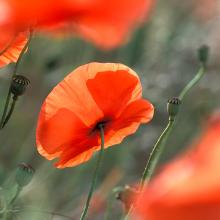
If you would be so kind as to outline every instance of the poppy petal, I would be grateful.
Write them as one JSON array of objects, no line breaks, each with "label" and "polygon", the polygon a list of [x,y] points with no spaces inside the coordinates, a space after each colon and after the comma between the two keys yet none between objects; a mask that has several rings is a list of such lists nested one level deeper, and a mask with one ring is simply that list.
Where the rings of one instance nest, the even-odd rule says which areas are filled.
[{"label": "poppy petal", "polygon": [[142,94],[142,90],[138,76],[132,70],[127,67],[118,64],[118,66],[112,65],[114,66],[109,66],[108,71],[104,71],[100,72],[100,69],[95,78],[87,81],[87,86],[93,98],[97,104],[104,114],[113,117],[117,117],[126,107],[129,103],[136,100],[140,98]]},{"label": "poppy petal", "polygon": [[60,25],[60,23],[64,23],[71,24],[72,28],[69,28],[68,32],[73,32],[101,47],[105,49],[111,49],[116,47],[123,43],[125,43],[131,30],[142,21],[146,18],[155,0],[113,0],[109,1],[101,0],[49,0],[45,1],[41,0],[34,0],[30,1],[26,0],[10,0],[4,1],[0,1],[0,10],[4,12],[4,19],[0,19],[0,25],[6,25],[9,23],[15,24],[17,28],[22,29],[34,24],[36,24],[36,28],[45,30],[50,33],[52,26]]},{"label": "poppy petal", "polygon": [[153,112],[153,106],[147,101],[141,99],[142,88],[137,74],[125,65],[108,63],[104,64],[100,63],[91,63],[80,67],[71,73],[53,89],[46,99],[41,109],[39,117],[36,135],[37,146],[40,154],[49,159],[60,157],[56,165],[59,168],[76,165],[88,160],[94,152],[100,149],[100,133],[97,126],[103,122],[106,147],[121,142],[124,137],[136,131],[140,123],[146,123],[152,118]]},{"label": "poppy petal", "polygon": [[[75,114],[67,109],[62,108],[57,111],[53,116],[47,120],[44,119],[47,117],[46,110],[46,108],[49,108],[47,104],[48,103],[45,103],[42,108],[39,118],[39,122],[37,128],[37,146],[41,149],[43,148],[49,155],[52,154],[52,155],[62,150],[62,146],[66,143],[71,142],[69,141],[75,140],[82,139],[86,134],[88,128],[85,125]],[[38,151],[41,153],[42,149]]]},{"label": "poppy petal", "polygon": [[2,67],[12,62],[16,62],[21,52],[28,40],[28,33],[26,32],[21,32],[14,38],[12,35],[5,46],[4,44],[5,50],[4,48],[1,50],[5,51],[0,55],[0,67]]},{"label": "poppy petal", "polygon": [[112,0],[107,3],[104,1],[95,1],[97,2],[90,11],[87,11],[79,16],[74,23],[74,31],[80,35],[84,38],[94,43],[100,47],[104,49],[110,49],[114,48],[127,41],[130,30],[137,24],[142,20],[146,19],[147,20],[146,16],[148,15],[150,10],[153,6],[154,0],[122,0],[118,1],[116,0]]},{"label": "poppy petal", "polygon": [[[127,107],[121,114],[121,115],[116,122],[111,124],[112,125],[106,127],[107,132],[105,135],[105,148],[117,144],[121,143],[124,138],[129,135],[134,133],[137,129],[141,123],[147,123],[152,119],[153,115],[154,109],[151,103],[145,100],[141,99],[134,102],[130,103]],[[75,143],[75,145],[71,144],[67,145],[65,153],[60,155],[60,161],[55,165],[59,168],[68,167],[68,166],[77,165],[88,160],[92,156],[95,151],[100,150],[100,147],[98,141],[101,138],[93,137],[93,141],[84,139],[83,143]]]},{"label": "poppy petal", "polygon": [[64,162],[62,161],[57,162],[55,165],[57,168],[61,169],[63,168],[76,166],[83,163],[87,162],[92,156],[94,152],[94,149],[89,149],[91,150],[88,150],[71,159]]},{"label": "poppy petal", "polygon": [[106,143],[106,147],[114,144],[118,144],[122,142],[122,141],[125,137],[134,133],[135,133],[141,123],[145,123],[149,122],[152,118],[154,113],[154,108],[152,104],[146,100],[142,99],[133,102],[128,105],[126,109],[122,112],[118,119],[113,123],[109,129],[112,132],[109,132]]},{"label": "poppy petal", "polygon": [[93,138],[92,140],[90,139],[85,139],[83,140],[79,143],[72,144],[72,143],[67,144],[65,147],[66,150],[61,153],[59,161],[54,165],[58,168],[62,168],[69,167],[74,165],[75,166],[85,162],[90,159],[95,151],[95,146],[99,145],[98,144],[98,138]]}]

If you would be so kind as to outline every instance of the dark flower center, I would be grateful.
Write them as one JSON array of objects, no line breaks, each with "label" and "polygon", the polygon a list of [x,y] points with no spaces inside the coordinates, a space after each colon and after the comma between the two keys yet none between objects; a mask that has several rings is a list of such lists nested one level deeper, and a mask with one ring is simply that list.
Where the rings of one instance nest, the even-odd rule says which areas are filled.
[{"label": "dark flower center", "polygon": [[95,125],[94,130],[100,130],[100,127],[103,127],[103,129],[110,120],[103,120],[99,122]]},{"label": "dark flower center", "polygon": [[98,121],[93,127],[91,130],[90,134],[93,134],[100,131],[100,127],[103,127],[101,128],[105,129],[107,125],[111,120],[112,119],[105,119]]}]

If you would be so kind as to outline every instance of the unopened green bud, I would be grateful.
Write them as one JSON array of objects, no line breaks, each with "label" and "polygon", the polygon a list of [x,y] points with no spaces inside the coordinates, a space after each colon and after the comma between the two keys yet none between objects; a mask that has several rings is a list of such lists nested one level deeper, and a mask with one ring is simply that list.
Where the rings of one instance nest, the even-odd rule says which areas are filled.
[{"label": "unopened green bud", "polygon": [[32,179],[34,175],[35,171],[30,165],[24,163],[20,163],[22,164],[19,164],[16,172],[16,180],[17,184],[21,187],[23,187],[29,184]]},{"label": "unopened green bud", "polygon": [[11,86],[11,90],[12,94],[14,94],[15,97],[22,95],[25,91],[27,87],[30,83],[29,79],[28,79],[25,77],[21,75],[17,75],[13,77]]},{"label": "unopened green bud", "polygon": [[178,113],[180,104],[181,104],[181,100],[177,97],[172,97],[174,98],[169,99],[167,103],[167,110],[170,117],[170,118],[174,118]]},{"label": "unopened green bud", "polygon": [[199,61],[203,63],[204,64],[206,64],[208,60],[209,54],[209,47],[206,45],[201,46],[198,50],[198,57]]}]

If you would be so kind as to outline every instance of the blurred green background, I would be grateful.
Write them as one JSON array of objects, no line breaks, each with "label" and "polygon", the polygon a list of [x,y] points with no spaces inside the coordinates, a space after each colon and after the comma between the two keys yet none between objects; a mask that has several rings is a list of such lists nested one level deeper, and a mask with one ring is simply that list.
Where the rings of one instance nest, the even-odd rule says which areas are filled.
[{"label": "blurred green background", "polygon": [[[102,51],[82,40],[77,38],[54,39],[43,36],[35,36],[23,61],[19,68],[19,74],[23,74],[30,79],[31,85],[26,94],[19,99],[14,113],[9,123],[0,133],[0,179],[1,183],[11,176],[19,163],[25,162],[30,164],[37,170],[32,183],[22,191],[15,205],[13,219],[30,220],[61,220],[66,218],[53,214],[48,214],[47,211],[60,213],[69,216],[73,219],[78,219],[88,192],[96,156],[87,163],[77,167],[60,170],[53,167],[52,163],[41,157],[36,151],[35,138],[35,131],[38,114],[43,100],[54,86],[79,65],[93,61],[104,62],[120,62],[132,67],[140,76],[143,86],[144,97],[150,100],[155,106],[155,116],[151,123],[140,127],[136,134],[128,137],[122,144],[110,148],[106,150],[90,211],[87,219],[119,219],[123,211],[121,203],[113,198],[111,192],[114,187],[136,183],[140,178],[151,149],[165,126],[167,122],[166,103],[170,97],[178,96],[181,90],[198,70],[197,49],[205,43],[211,47],[210,59],[207,73],[197,86],[190,91],[183,103],[174,131],[169,139],[161,161],[163,163],[172,158],[179,152],[185,149],[198,134],[211,112],[219,107],[220,83],[220,31],[219,27],[220,17],[220,2],[216,0],[189,0],[185,1],[173,0],[159,0],[151,14],[150,19],[135,31],[127,44],[113,51]],[[0,71],[0,107],[3,108],[13,68],[13,64]],[[110,204],[109,216],[103,213],[109,208],[108,204]],[[37,212],[41,210],[44,214]]]}]

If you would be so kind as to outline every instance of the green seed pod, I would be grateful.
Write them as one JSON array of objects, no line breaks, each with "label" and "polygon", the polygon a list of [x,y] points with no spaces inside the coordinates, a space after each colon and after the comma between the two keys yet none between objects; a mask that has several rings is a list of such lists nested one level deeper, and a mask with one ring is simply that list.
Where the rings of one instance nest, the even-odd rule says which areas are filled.
[{"label": "green seed pod", "polygon": [[173,118],[178,114],[180,103],[181,105],[181,101],[178,97],[174,97],[170,99],[169,99],[167,103],[167,111],[170,117]]},{"label": "green seed pod", "polygon": [[25,91],[27,87],[30,83],[29,79],[28,79],[25,77],[21,75],[15,75],[12,80],[11,89],[12,95],[13,93],[15,97],[16,95],[16,97],[22,95]]},{"label": "green seed pod", "polygon": [[206,45],[201,46],[198,50],[198,57],[199,61],[203,63],[204,64],[206,64],[208,60],[209,54],[209,47]]},{"label": "green seed pod", "polygon": [[20,163],[22,164],[19,164],[16,172],[16,180],[17,184],[21,187],[23,187],[29,184],[32,179],[34,175],[35,171],[30,165],[24,163]]}]

